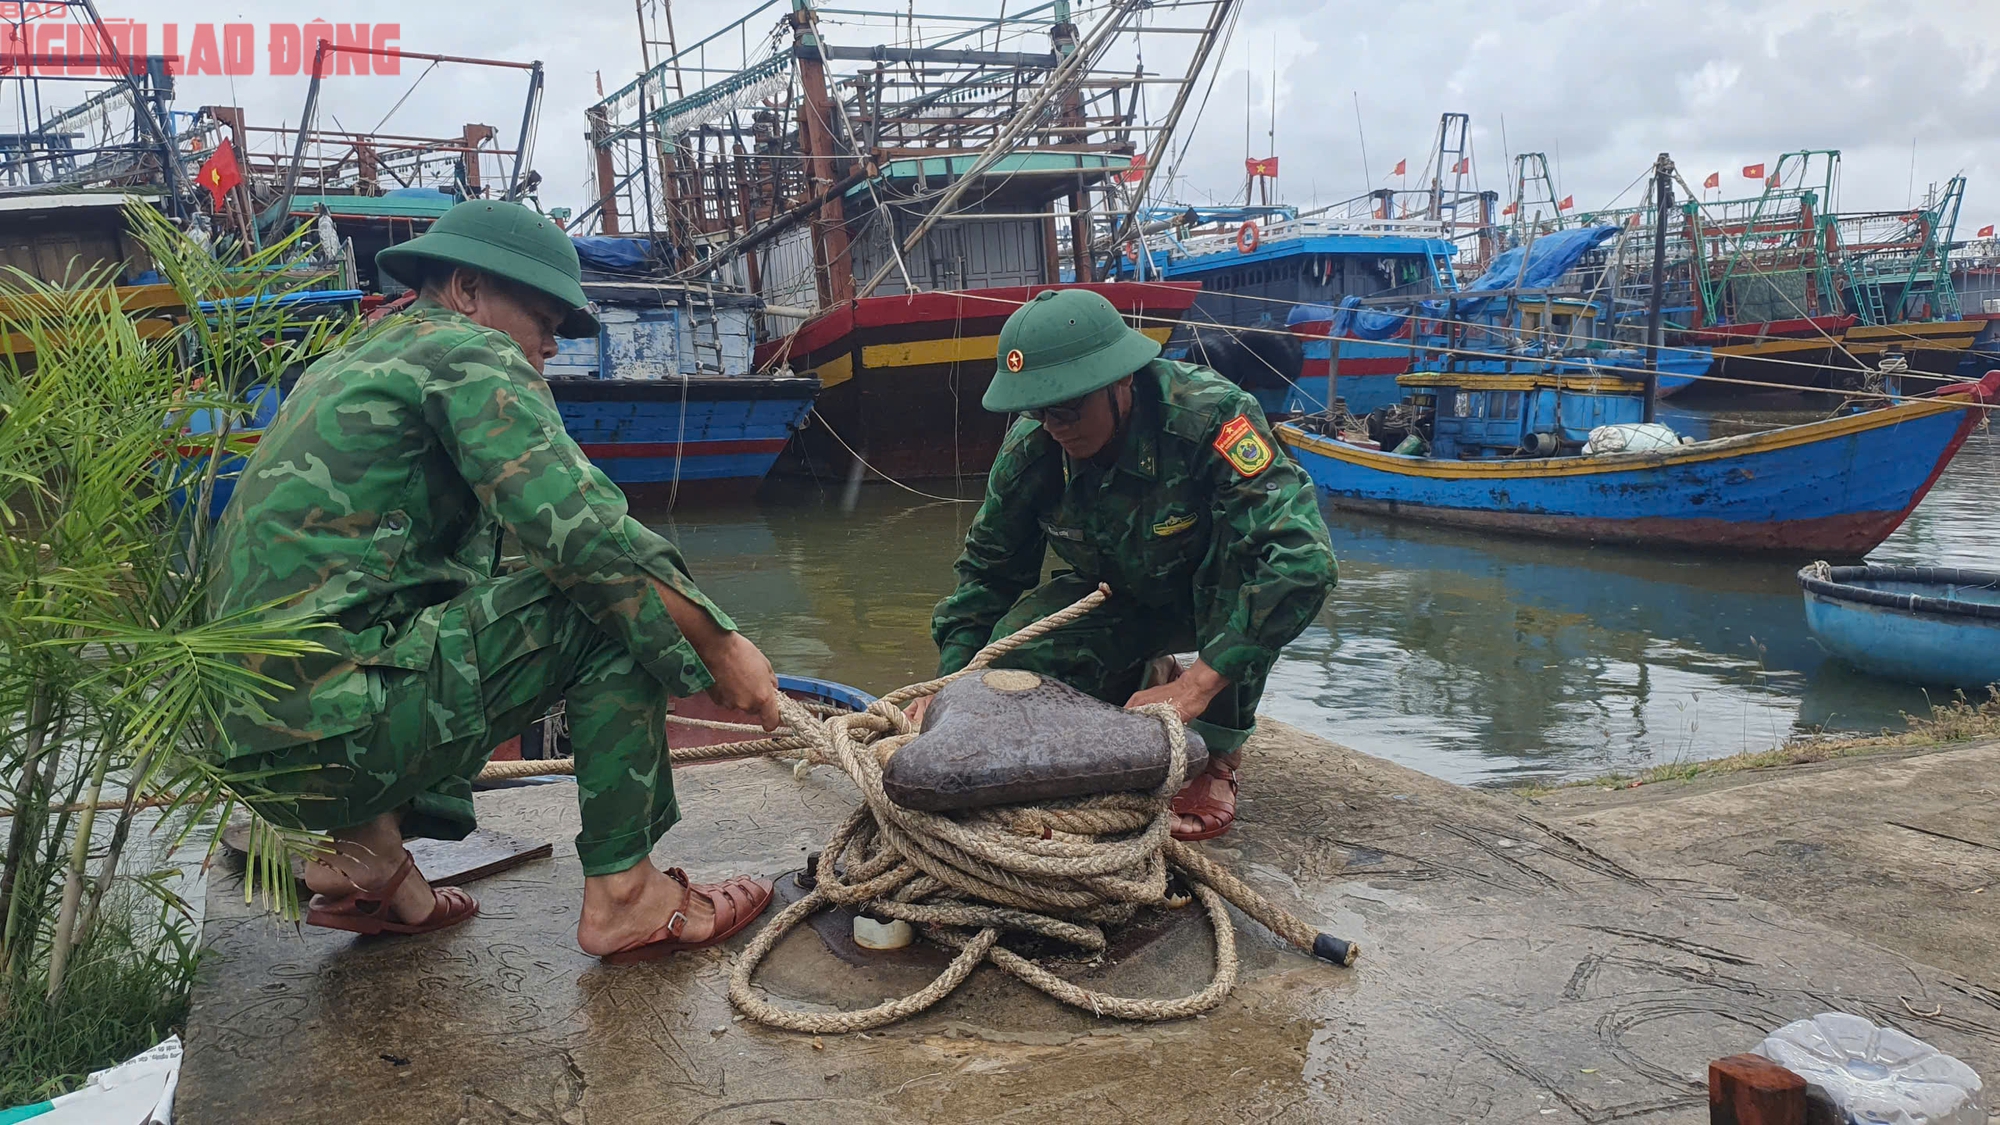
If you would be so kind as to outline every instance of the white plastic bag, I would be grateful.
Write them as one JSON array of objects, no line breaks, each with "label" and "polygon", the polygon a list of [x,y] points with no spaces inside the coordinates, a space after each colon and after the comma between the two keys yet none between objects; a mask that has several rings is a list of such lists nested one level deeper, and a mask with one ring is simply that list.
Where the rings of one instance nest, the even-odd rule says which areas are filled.
[{"label": "white plastic bag", "polygon": [[127,1062],[90,1074],[85,1084],[71,1093],[55,1098],[50,1111],[31,1119],[34,1125],[172,1125],[172,1109],[182,1057],[182,1046],[177,1036],[171,1037]]},{"label": "white plastic bag", "polygon": [[1669,427],[1657,422],[1600,426],[1590,432],[1582,451],[1585,456],[1626,452],[1640,452],[1675,448],[1683,443],[1683,439]]},{"label": "white plastic bag", "polygon": [[1754,1051],[1826,1089],[1851,1122],[1890,1125],[1987,1125],[1981,1079],[1968,1065],[1896,1029],[1879,1027],[1862,1017],[1841,1013],[1827,1013],[1787,1025],[1767,1037]]}]

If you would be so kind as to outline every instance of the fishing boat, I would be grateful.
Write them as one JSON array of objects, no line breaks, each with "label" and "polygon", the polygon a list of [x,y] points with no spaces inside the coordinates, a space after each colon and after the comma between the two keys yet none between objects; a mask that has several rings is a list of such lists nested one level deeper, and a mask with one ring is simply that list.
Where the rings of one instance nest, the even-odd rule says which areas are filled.
[{"label": "fishing boat", "polygon": [[1159,211],[1182,222],[1147,237],[1150,271],[1134,258],[1118,267],[1121,278],[1200,284],[1200,292],[1168,351],[1171,356],[1209,362],[1208,350],[1196,343],[1192,332],[1213,325],[1226,329],[1284,330],[1298,337],[1303,361],[1296,381],[1245,379],[1270,416],[1328,408],[1336,394],[1359,414],[1398,400],[1394,378],[1410,369],[1411,353],[1406,333],[1385,343],[1353,337],[1336,330],[1337,305],[1343,298],[1433,294],[1457,289],[1454,260],[1458,250],[1445,223],[1425,218],[1384,218],[1375,213],[1384,201],[1369,196],[1302,214],[1291,208],[1163,208]]},{"label": "fishing boat", "polygon": [[[873,297],[849,301],[758,349],[758,371],[792,369],[812,374],[823,389],[817,407],[822,424],[803,428],[788,458],[791,469],[843,478],[858,461],[880,475],[906,480],[983,476],[997,453],[1009,419],[984,410],[979,402],[996,369],[998,332],[1008,316],[1038,291],[1071,285],[1034,285]],[[1090,285],[1148,336],[1163,344],[1198,292],[1194,284],[1150,285],[1111,282]]]},{"label": "fishing boat", "polygon": [[[1384,341],[1407,356],[1408,375],[1443,371],[1500,375],[1531,373],[1587,376],[1609,371],[1633,372],[1645,368],[1649,358],[1639,345],[1641,326],[1632,323],[1631,301],[1617,298],[1628,231],[1618,226],[1564,228],[1535,236],[1498,254],[1475,280],[1446,294],[1414,299],[1348,297],[1327,312],[1329,340],[1338,356],[1358,342]],[[1711,364],[1707,347],[1653,348],[1652,381],[1654,396],[1663,398],[1693,383]],[[1337,381],[1351,415],[1380,414],[1424,381],[1390,380],[1394,390],[1359,399],[1347,394],[1344,362]],[[1378,403],[1364,412],[1356,402]]]},{"label": "fishing boat", "polygon": [[1825,648],[1858,669],[1885,677],[1917,683],[1976,689],[2000,684],[2000,572],[1932,567],[1860,565],[1834,567],[1820,561],[1799,571],[1808,629]]},{"label": "fishing boat", "polygon": [[[751,296],[682,283],[634,281],[586,281],[585,292],[599,308],[600,332],[593,338],[560,341],[558,353],[547,362],[545,374],[565,427],[585,454],[637,504],[647,506],[740,497],[755,492],[794,433],[802,426],[821,387],[815,378],[754,373],[755,320],[764,302]],[[585,245],[586,255],[602,256],[604,248]]]},{"label": "fishing boat", "polygon": [[[1835,150],[1802,150],[1782,155],[1755,197],[1688,202],[1670,219],[1667,249],[1667,345],[1712,348],[1713,362],[1700,389],[1710,396],[1737,396],[1798,389],[1845,390],[1862,386],[1885,365],[1942,381],[1953,377],[1981,325],[1963,320],[1949,256],[1966,181],[1957,175],[1912,208],[1878,211],[1836,210],[1841,154]],[[1581,221],[1650,228],[1655,216],[1643,206],[1585,214]]]},{"label": "fishing boat", "polygon": [[1352,415],[1328,412],[1274,429],[1332,505],[1437,523],[1597,542],[1857,557],[1884,540],[1915,508],[2000,392],[2000,370],[1980,380],[1905,397],[1897,377],[1884,375],[1882,394],[1861,396],[1824,421],[1698,442],[1683,438],[1654,420],[1666,295],[1663,247],[1676,183],[1672,160],[1662,154],[1654,170],[1655,238],[1645,352],[1575,349],[1560,336],[1520,337],[1519,309],[1539,303],[1548,318],[1553,296],[1508,286],[1571,264],[1625,226],[1559,230],[1506,253],[1466,293],[1401,311],[1418,320],[1419,344],[1433,321],[1440,339],[1426,347],[1416,369],[1398,379],[1410,395],[1395,411],[1370,416],[1364,429]]},{"label": "fishing boat", "polygon": [[1632,380],[1601,376],[1441,374],[1403,377],[1423,390],[1434,434],[1424,455],[1399,454],[1297,424],[1281,424],[1275,431],[1335,507],[1446,524],[1596,542],[1858,558],[1889,537],[1928,492],[1984,412],[1979,408],[2000,400],[2000,371],[1980,381],[1817,422],[1644,452],[1521,456],[1523,448],[1579,449],[1595,428],[1641,422],[1645,386]]},{"label": "fishing boat", "polygon": [[[1141,121],[1141,106],[1191,88],[1233,12],[1233,0],[1197,0],[1167,7],[1117,0],[1080,27],[1067,0],[986,18],[885,7],[875,15],[844,7],[824,21],[810,0],[768,0],[705,40],[668,50],[639,77],[587,110],[600,197],[573,226],[615,236],[629,221],[657,225],[675,275],[764,298],[755,370],[817,377],[822,387],[816,421],[799,432],[777,470],[839,480],[875,473],[903,480],[984,476],[1006,424],[977,406],[996,363],[998,326],[1035,291],[1063,283],[1095,288],[1130,317],[1134,326],[1163,339],[1195,299],[1193,285],[1137,285],[1111,277],[1115,238],[1098,234],[1130,226],[1151,174],[1140,154],[1171,136],[1174,120]],[[842,36],[879,34],[894,26],[894,42],[841,42]],[[1135,66],[1139,34],[1147,43],[1144,68]]]},{"label": "fishing boat", "polygon": [[1419,174],[1420,189],[1377,189],[1350,199],[1309,209],[1247,202],[1255,190],[1269,191],[1276,172],[1276,160],[1247,161],[1243,207],[1162,205],[1143,212],[1139,236],[1113,265],[1121,279],[1200,283],[1203,290],[1168,347],[1168,356],[1215,364],[1209,326],[1242,331],[1241,343],[1254,343],[1256,335],[1285,330],[1297,338],[1301,354],[1296,378],[1261,357],[1251,358],[1242,371],[1222,371],[1257,396],[1268,417],[1326,410],[1338,401],[1360,415],[1400,400],[1395,377],[1409,371],[1413,356],[1407,329],[1371,339],[1355,335],[1337,307],[1349,299],[1424,297],[1458,290],[1460,268],[1481,269],[1501,250],[1494,214],[1496,193],[1476,190],[1465,113],[1442,114],[1429,163]]}]

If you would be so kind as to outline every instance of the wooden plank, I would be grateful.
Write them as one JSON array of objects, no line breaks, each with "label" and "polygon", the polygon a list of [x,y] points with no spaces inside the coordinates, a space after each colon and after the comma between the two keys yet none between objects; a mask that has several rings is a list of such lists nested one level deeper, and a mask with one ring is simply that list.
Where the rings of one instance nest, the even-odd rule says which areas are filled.
[{"label": "wooden plank", "polygon": [[[416,838],[405,842],[421,873],[435,885],[445,886],[463,885],[552,855],[552,844],[481,829],[476,829],[462,841],[447,841]],[[239,863],[245,852],[248,840],[248,822],[235,820],[220,835],[224,846]],[[295,857],[292,864],[293,874],[304,893],[303,860]]]}]

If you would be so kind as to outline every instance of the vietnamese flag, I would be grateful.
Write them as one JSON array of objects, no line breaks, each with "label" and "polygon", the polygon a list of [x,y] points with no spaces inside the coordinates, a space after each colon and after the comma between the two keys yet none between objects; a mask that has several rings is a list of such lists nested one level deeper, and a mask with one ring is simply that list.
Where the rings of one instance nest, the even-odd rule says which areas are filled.
[{"label": "vietnamese flag", "polygon": [[1504,216],[1511,215],[1515,213],[1517,209],[1517,205],[1511,202],[1504,207],[1501,213]]},{"label": "vietnamese flag", "polygon": [[1765,182],[1767,188],[1778,188],[1780,185],[1779,175],[1775,173],[1769,176]]},{"label": "vietnamese flag", "polygon": [[1720,182],[1720,172],[1712,172],[1706,179],[1703,184],[1704,189],[1715,189],[1719,188]]},{"label": "vietnamese flag", "polygon": [[221,211],[228,192],[244,181],[231,141],[225,138],[213,153],[200,167],[197,178],[199,183],[210,192],[215,210]]},{"label": "vietnamese flag", "polygon": [[1574,205],[1574,201],[1573,196],[1565,196],[1557,205],[1558,211],[1573,209]]},{"label": "vietnamese flag", "polygon": [[1993,237],[1995,233],[1995,225],[1987,225],[1978,230],[1976,237],[1984,238]]},{"label": "vietnamese flag", "polygon": [[1279,163],[1277,156],[1266,158],[1246,159],[1245,164],[1247,174],[1253,177],[1277,178]]},{"label": "vietnamese flag", "polygon": [[1453,170],[1455,174],[1466,174],[1469,170],[1469,157],[1465,157],[1456,163]]},{"label": "vietnamese flag", "polygon": [[1390,174],[1396,176],[1406,176],[1407,159],[1399,160]]},{"label": "vietnamese flag", "polygon": [[1743,166],[1742,176],[1747,179],[1763,179],[1766,175],[1764,163]]},{"label": "vietnamese flag", "polygon": [[1127,170],[1119,174],[1119,179],[1126,183],[1139,183],[1145,178],[1147,167],[1147,159],[1145,153],[1140,153],[1133,156]]}]

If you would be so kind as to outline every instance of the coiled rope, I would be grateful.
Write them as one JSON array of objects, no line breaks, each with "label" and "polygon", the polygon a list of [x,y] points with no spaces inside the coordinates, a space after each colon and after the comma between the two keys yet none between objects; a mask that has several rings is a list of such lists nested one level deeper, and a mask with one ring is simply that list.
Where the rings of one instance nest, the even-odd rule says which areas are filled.
[{"label": "coiled rope", "polygon": [[[980,672],[1010,650],[1074,621],[1104,602],[1108,592],[1102,586],[1078,602],[984,648],[961,672],[898,689],[861,711],[818,716],[796,701],[780,698],[789,733],[746,742],[671,751],[675,763],[766,755],[796,755],[806,764],[829,764],[841,769],[860,790],[864,801],[835,831],[811,872],[811,891],[764,925],[732,967],[729,996],[743,1014],[767,1026],[804,1033],[830,1034],[869,1030],[923,1011],[951,993],[985,960],[1065,1004],[1114,1018],[1152,1021],[1184,1018],[1212,1009],[1233,990],[1240,970],[1227,902],[1302,951],[1345,966],[1358,955],[1358,947],[1315,929],[1274,904],[1188,844],[1171,839],[1172,801],[1186,768],[1186,734],[1174,708],[1162,703],[1138,709],[1160,722],[1170,744],[1170,767],[1162,784],[1150,793],[1117,793],[945,815],[906,809],[887,798],[881,781],[886,761],[919,733],[902,708],[964,676]],[[829,905],[921,926],[924,936],[957,952],[951,964],[925,988],[866,1010],[806,1013],[779,1007],[760,996],[751,981],[762,959],[799,923]],[[1078,986],[999,943],[1006,933],[1037,935],[1098,955],[1109,947],[1103,927],[1128,922],[1140,907],[1185,905],[1169,893],[1169,871],[1176,872],[1208,914],[1215,941],[1214,971],[1204,988],[1176,1000],[1122,997]],[[481,779],[571,771],[574,763],[559,761],[491,763]]]}]

